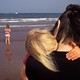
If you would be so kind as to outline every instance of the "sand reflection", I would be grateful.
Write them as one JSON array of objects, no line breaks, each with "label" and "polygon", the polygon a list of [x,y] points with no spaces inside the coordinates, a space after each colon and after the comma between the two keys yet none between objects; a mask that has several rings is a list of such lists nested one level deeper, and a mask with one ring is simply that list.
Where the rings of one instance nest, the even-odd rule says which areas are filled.
[{"label": "sand reflection", "polygon": [[6,56],[9,61],[11,60],[11,55],[10,44],[6,44]]}]

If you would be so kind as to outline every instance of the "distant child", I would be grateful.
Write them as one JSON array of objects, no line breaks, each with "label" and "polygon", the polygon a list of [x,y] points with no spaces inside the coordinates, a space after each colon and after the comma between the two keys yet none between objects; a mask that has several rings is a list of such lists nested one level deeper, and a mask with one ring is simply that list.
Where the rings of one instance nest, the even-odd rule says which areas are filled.
[{"label": "distant child", "polygon": [[6,40],[5,41],[6,44],[10,44],[10,34],[11,30],[10,29],[9,24],[6,24],[5,33]]}]

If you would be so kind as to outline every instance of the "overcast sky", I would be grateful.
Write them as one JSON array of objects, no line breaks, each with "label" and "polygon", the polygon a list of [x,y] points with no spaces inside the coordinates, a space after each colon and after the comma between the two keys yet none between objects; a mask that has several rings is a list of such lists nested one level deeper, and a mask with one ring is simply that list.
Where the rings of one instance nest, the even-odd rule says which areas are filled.
[{"label": "overcast sky", "polygon": [[65,9],[68,4],[79,4],[80,6],[80,0],[0,0],[0,13],[12,13],[16,12],[23,13],[58,13],[56,12],[61,13],[65,10]]}]

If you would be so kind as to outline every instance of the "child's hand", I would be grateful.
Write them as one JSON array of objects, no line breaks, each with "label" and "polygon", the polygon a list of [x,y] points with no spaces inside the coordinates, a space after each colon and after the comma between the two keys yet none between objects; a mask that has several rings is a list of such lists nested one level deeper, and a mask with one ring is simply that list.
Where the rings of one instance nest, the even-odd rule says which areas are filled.
[{"label": "child's hand", "polygon": [[28,80],[28,78],[26,77],[22,80]]},{"label": "child's hand", "polygon": [[71,46],[74,48],[66,54],[66,58],[69,60],[75,60],[79,58],[80,58],[80,48],[73,42],[72,41]]},{"label": "child's hand", "polygon": [[28,78],[25,73],[25,65],[22,66],[24,67],[22,67],[20,72],[22,80],[28,80]]}]

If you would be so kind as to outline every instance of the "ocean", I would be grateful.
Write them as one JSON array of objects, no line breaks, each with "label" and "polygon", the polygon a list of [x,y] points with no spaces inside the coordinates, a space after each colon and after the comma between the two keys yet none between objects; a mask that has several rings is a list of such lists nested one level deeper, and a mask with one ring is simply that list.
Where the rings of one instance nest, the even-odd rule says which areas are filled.
[{"label": "ocean", "polygon": [[49,25],[47,26],[51,25],[49,26],[53,25],[53,24],[61,14],[62,13],[0,13],[0,27],[5,27],[6,24],[9,23],[11,27],[33,27],[38,26],[36,27],[45,26]]},{"label": "ocean", "polygon": [[[7,22],[10,26],[11,30],[11,40],[13,41],[17,40],[17,41],[21,40],[19,41],[26,39],[25,38],[25,37],[29,30],[33,29],[34,28],[43,28],[47,27],[52,28],[55,23],[55,22],[61,14],[62,13],[0,13],[0,33],[1,37],[0,35],[0,41],[4,41],[5,39],[5,34],[4,30],[6,26]],[[23,39],[22,38],[23,36]]]}]

